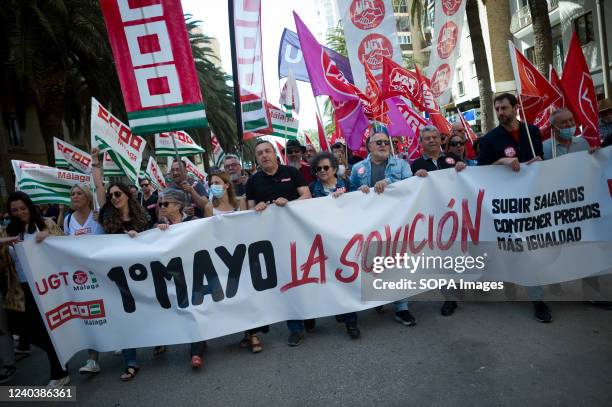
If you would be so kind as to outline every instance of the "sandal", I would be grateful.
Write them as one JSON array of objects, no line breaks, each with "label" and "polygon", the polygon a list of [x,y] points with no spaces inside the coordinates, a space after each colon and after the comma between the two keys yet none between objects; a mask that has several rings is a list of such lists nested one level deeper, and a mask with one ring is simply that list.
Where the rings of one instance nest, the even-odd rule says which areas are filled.
[{"label": "sandal", "polygon": [[163,346],[156,346],[154,349],[153,355],[156,356],[158,356],[166,352],[167,351],[167,347],[162,345]]},{"label": "sandal", "polygon": [[140,368],[135,366],[128,366],[120,377],[121,381],[129,381],[133,379],[137,374]]},{"label": "sandal", "polygon": [[263,350],[261,341],[260,340],[256,335],[251,335],[250,342],[252,353],[258,353],[262,351]]},{"label": "sandal", "polygon": [[198,369],[202,367],[203,361],[202,357],[196,355],[191,357],[191,365],[193,369]]}]

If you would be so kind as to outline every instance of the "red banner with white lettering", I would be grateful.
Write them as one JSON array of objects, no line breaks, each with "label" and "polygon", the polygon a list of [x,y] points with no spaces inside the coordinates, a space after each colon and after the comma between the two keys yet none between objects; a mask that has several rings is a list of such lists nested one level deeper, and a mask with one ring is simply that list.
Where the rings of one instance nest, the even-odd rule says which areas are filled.
[{"label": "red banner with white lettering", "polygon": [[141,0],[137,1],[117,0],[100,0],[109,38],[115,61],[131,130],[136,134],[152,133],[208,126],[206,115],[180,0]]}]

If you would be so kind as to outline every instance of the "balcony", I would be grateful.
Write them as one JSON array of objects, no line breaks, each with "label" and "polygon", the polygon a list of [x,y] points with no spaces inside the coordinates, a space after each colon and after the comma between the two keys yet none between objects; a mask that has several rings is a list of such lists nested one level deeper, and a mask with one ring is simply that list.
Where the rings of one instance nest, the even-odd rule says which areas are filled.
[{"label": "balcony", "polygon": [[[511,21],[510,30],[512,34],[516,34],[517,32],[531,24],[532,22],[530,11],[528,5],[527,5],[517,10],[513,15]],[[558,8],[559,0],[547,0],[549,13]]]}]

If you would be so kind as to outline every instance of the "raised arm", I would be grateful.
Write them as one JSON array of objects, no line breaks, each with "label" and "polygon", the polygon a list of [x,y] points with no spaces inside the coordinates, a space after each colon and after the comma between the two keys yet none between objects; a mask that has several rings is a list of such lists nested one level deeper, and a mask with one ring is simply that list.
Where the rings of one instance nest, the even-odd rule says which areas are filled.
[{"label": "raised arm", "polygon": [[99,157],[100,156],[100,152],[98,148],[94,148],[91,150],[92,160],[92,176],[94,181],[95,191],[99,206],[102,207],[105,203],[106,198],[106,194],[104,188],[102,177],[102,172],[101,165]]}]

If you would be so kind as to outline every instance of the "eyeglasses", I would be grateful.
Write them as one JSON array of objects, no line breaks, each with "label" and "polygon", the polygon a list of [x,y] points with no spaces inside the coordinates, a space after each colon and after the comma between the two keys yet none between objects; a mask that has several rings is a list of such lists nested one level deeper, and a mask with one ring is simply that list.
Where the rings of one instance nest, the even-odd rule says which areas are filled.
[{"label": "eyeglasses", "polygon": [[384,145],[388,146],[390,145],[390,141],[388,140],[376,140],[375,143],[378,146],[380,146],[384,144]]},{"label": "eyeglasses", "polygon": [[173,202],[165,201],[167,202],[162,202],[158,205],[163,208],[167,208],[171,203],[175,203]]},{"label": "eyeglasses", "polygon": [[325,165],[323,166],[319,166],[315,168],[316,170],[316,172],[320,172],[323,171],[327,172],[331,167],[329,165]]},{"label": "eyeglasses", "polygon": [[227,168],[231,168],[236,167],[240,165],[239,163],[228,163],[230,164],[225,164],[224,167]]},{"label": "eyeglasses", "polygon": [[109,192],[108,196],[111,198],[113,197],[117,199],[119,199],[123,194],[123,192],[121,191],[117,191],[113,192]]},{"label": "eyeglasses", "polygon": [[464,146],[465,144],[465,142],[463,141],[453,141],[449,142],[449,144],[450,147]]}]

